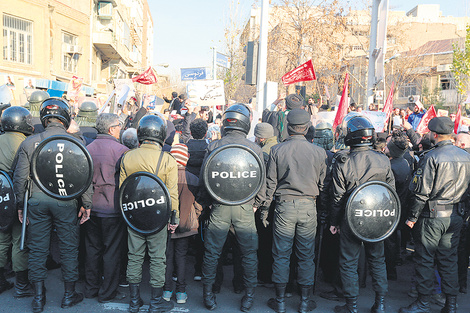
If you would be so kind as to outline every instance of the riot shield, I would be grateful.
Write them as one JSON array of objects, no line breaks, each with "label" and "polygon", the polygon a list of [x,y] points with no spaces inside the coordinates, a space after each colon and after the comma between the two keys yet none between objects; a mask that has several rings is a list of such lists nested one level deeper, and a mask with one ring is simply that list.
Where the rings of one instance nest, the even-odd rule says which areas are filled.
[{"label": "riot shield", "polygon": [[43,192],[49,196],[61,200],[68,200],[76,198],[82,195],[88,188],[92,182],[93,174],[93,164],[91,156],[83,144],[73,137],[64,135],[56,135],[45,139],[39,143],[32,156],[31,170],[34,181]]},{"label": "riot shield", "polygon": [[119,193],[119,202],[122,214],[128,226],[133,230],[144,235],[148,235],[156,233],[162,230],[169,222],[171,207],[171,198],[168,190],[164,183],[156,175],[146,172],[136,172],[127,177],[122,184]]},{"label": "riot shield", "polygon": [[391,235],[396,228],[400,219],[401,208],[399,199],[395,190],[389,185],[380,181],[371,181],[357,187],[352,193],[347,201],[345,213],[347,222],[354,235],[361,240],[368,242],[376,242],[384,240]]},{"label": "riot shield", "polygon": [[208,156],[203,165],[203,176],[204,184],[210,196],[215,200],[223,204],[230,205],[237,205],[245,203],[255,197],[264,182],[265,171],[263,162],[257,154],[251,149],[245,146],[236,144],[229,144],[216,149]]},{"label": "riot shield", "polygon": [[3,171],[0,171],[0,231],[4,231],[8,229],[12,224],[14,220],[18,216],[16,206],[16,201],[15,194],[13,190],[13,184],[11,179],[7,173]]}]

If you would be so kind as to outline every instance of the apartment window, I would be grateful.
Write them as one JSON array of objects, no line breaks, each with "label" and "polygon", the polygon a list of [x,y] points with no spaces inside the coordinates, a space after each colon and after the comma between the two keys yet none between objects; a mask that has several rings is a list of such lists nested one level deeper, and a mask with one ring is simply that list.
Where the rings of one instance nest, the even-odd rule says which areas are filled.
[{"label": "apartment window", "polygon": [[409,85],[402,86],[400,89],[399,97],[408,97],[412,95],[416,95],[416,85],[414,84],[407,84]]},{"label": "apartment window", "polygon": [[80,55],[77,48],[78,38],[77,36],[68,33],[62,32],[62,50],[63,60],[62,69],[67,72],[76,73],[78,61]]},{"label": "apartment window", "polygon": [[28,64],[32,64],[32,22],[7,15],[3,15],[3,60]]},{"label": "apartment window", "polygon": [[452,85],[451,87],[451,79],[449,77],[445,76],[441,76],[440,79],[441,89],[444,90],[449,90],[454,89]]}]

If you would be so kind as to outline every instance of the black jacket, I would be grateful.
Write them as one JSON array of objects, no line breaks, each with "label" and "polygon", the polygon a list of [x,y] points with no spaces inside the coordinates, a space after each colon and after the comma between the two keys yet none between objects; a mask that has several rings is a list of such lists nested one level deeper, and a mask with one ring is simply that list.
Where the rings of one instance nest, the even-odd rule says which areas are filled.
[{"label": "black jacket", "polygon": [[289,136],[287,130],[287,112],[279,111],[270,111],[269,109],[265,109],[262,114],[262,122],[264,122],[268,123],[272,125],[274,130],[274,136],[278,136],[278,141],[281,142],[288,138]]},{"label": "black jacket", "polygon": [[[50,123],[46,128],[44,132],[30,136],[23,141],[19,148],[17,157],[18,159],[14,172],[13,179],[15,194],[17,198],[17,207],[22,210],[24,201],[25,189],[27,181],[30,176],[31,158],[36,146],[44,139],[56,135],[69,135],[63,125],[59,123]],[[81,197],[83,206],[87,209],[92,208],[92,198],[93,190],[91,184],[90,187]],[[31,194],[38,192],[42,192],[34,182],[32,186]]]},{"label": "black jacket", "polygon": [[391,167],[395,180],[396,190],[400,201],[402,214],[401,216],[403,220],[407,217],[410,195],[409,188],[409,184],[411,180],[412,170],[407,160],[402,157],[397,158],[390,159]]},{"label": "black jacket", "polygon": [[[327,172],[327,156],[325,150],[308,142],[303,135],[294,135],[289,137],[283,142],[272,147],[267,167],[266,190],[266,199],[265,206],[269,206],[274,195],[279,200],[308,197],[315,197],[325,194],[325,180]],[[323,201],[319,201],[324,205],[327,204]]]},{"label": "black jacket", "polygon": [[453,145],[449,139],[438,143],[424,154],[419,163],[409,187],[412,194],[411,208],[408,220],[416,222],[424,208],[427,212],[433,209],[437,211],[443,210],[447,210],[454,204],[458,204],[461,200],[468,192],[470,180],[470,154],[463,150]]},{"label": "black jacket", "polygon": [[205,139],[195,140],[197,139],[190,139],[186,144],[188,148],[189,158],[186,166],[186,170],[195,175],[199,178],[199,176],[204,159],[206,151],[208,144]]},{"label": "black jacket", "polygon": [[192,138],[190,130],[190,125],[196,118],[196,113],[192,113],[190,114],[186,114],[183,120],[182,128],[181,139],[183,143],[186,143]]},{"label": "black jacket", "polygon": [[395,189],[395,180],[391,168],[390,160],[382,153],[373,150],[368,146],[362,147],[354,147],[349,150],[343,150],[335,154],[332,163],[332,207],[330,211],[330,225],[335,226],[340,226],[343,218],[345,206],[350,194],[359,186],[370,181],[381,181],[386,183]]}]

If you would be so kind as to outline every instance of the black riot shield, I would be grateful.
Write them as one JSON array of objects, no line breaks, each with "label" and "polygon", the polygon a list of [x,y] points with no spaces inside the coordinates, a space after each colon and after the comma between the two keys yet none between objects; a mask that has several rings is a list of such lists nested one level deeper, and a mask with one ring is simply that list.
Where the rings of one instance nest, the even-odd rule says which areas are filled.
[{"label": "black riot shield", "polygon": [[237,205],[245,203],[255,197],[264,182],[265,171],[264,167],[264,163],[256,153],[251,149],[245,146],[236,144],[229,144],[215,149],[207,158],[203,165],[203,174],[204,184],[208,192],[213,199],[223,204],[230,205]]},{"label": "black riot shield", "polygon": [[401,210],[399,198],[395,190],[389,185],[380,181],[371,181],[357,187],[352,193],[347,201],[345,215],[346,213],[347,222],[353,233],[361,240],[368,242],[377,242],[385,239],[393,233],[397,226],[400,219],[400,212]]},{"label": "black riot shield", "polygon": [[0,171],[0,231],[4,231],[8,229],[12,224],[14,220],[18,216],[16,206],[16,200],[15,195],[13,189],[13,184],[11,179],[7,173],[3,171]]},{"label": "black riot shield", "polygon": [[31,169],[34,181],[43,192],[52,197],[61,200],[68,200],[76,198],[82,195],[88,188],[92,182],[93,174],[93,163],[90,154],[82,143],[71,136],[57,135],[45,139],[39,143],[32,156],[32,160]]},{"label": "black riot shield", "polygon": [[119,197],[119,202],[123,216],[128,226],[133,230],[144,235],[148,235],[156,233],[160,231],[166,226],[169,221],[171,209],[171,198],[168,190],[165,184],[156,175],[146,172],[136,172],[127,177],[121,185]]}]

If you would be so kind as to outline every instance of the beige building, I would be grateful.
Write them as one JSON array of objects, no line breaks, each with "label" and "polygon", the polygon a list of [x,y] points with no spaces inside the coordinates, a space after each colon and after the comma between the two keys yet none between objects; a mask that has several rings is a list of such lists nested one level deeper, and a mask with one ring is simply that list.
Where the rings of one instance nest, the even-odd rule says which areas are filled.
[{"label": "beige building", "polygon": [[10,0],[0,2],[0,12],[2,16],[2,36],[3,48],[0,62],[0,85],[11,80],[15,86],[10,88],[14,97],[13,103],[19,105],[26,103],[26,94],[31,86],[48,90],[52,95],[61,96],[67,89],[68,83],[74,75],[83,79],[83,94],[89,96],[99,93],[107,93],[112,87],[112,80],[118,78],[129,78],[145,69],[152,64],[153,46],[153,22],[146,0],[110,0],[106,1],[88,0]]}]

